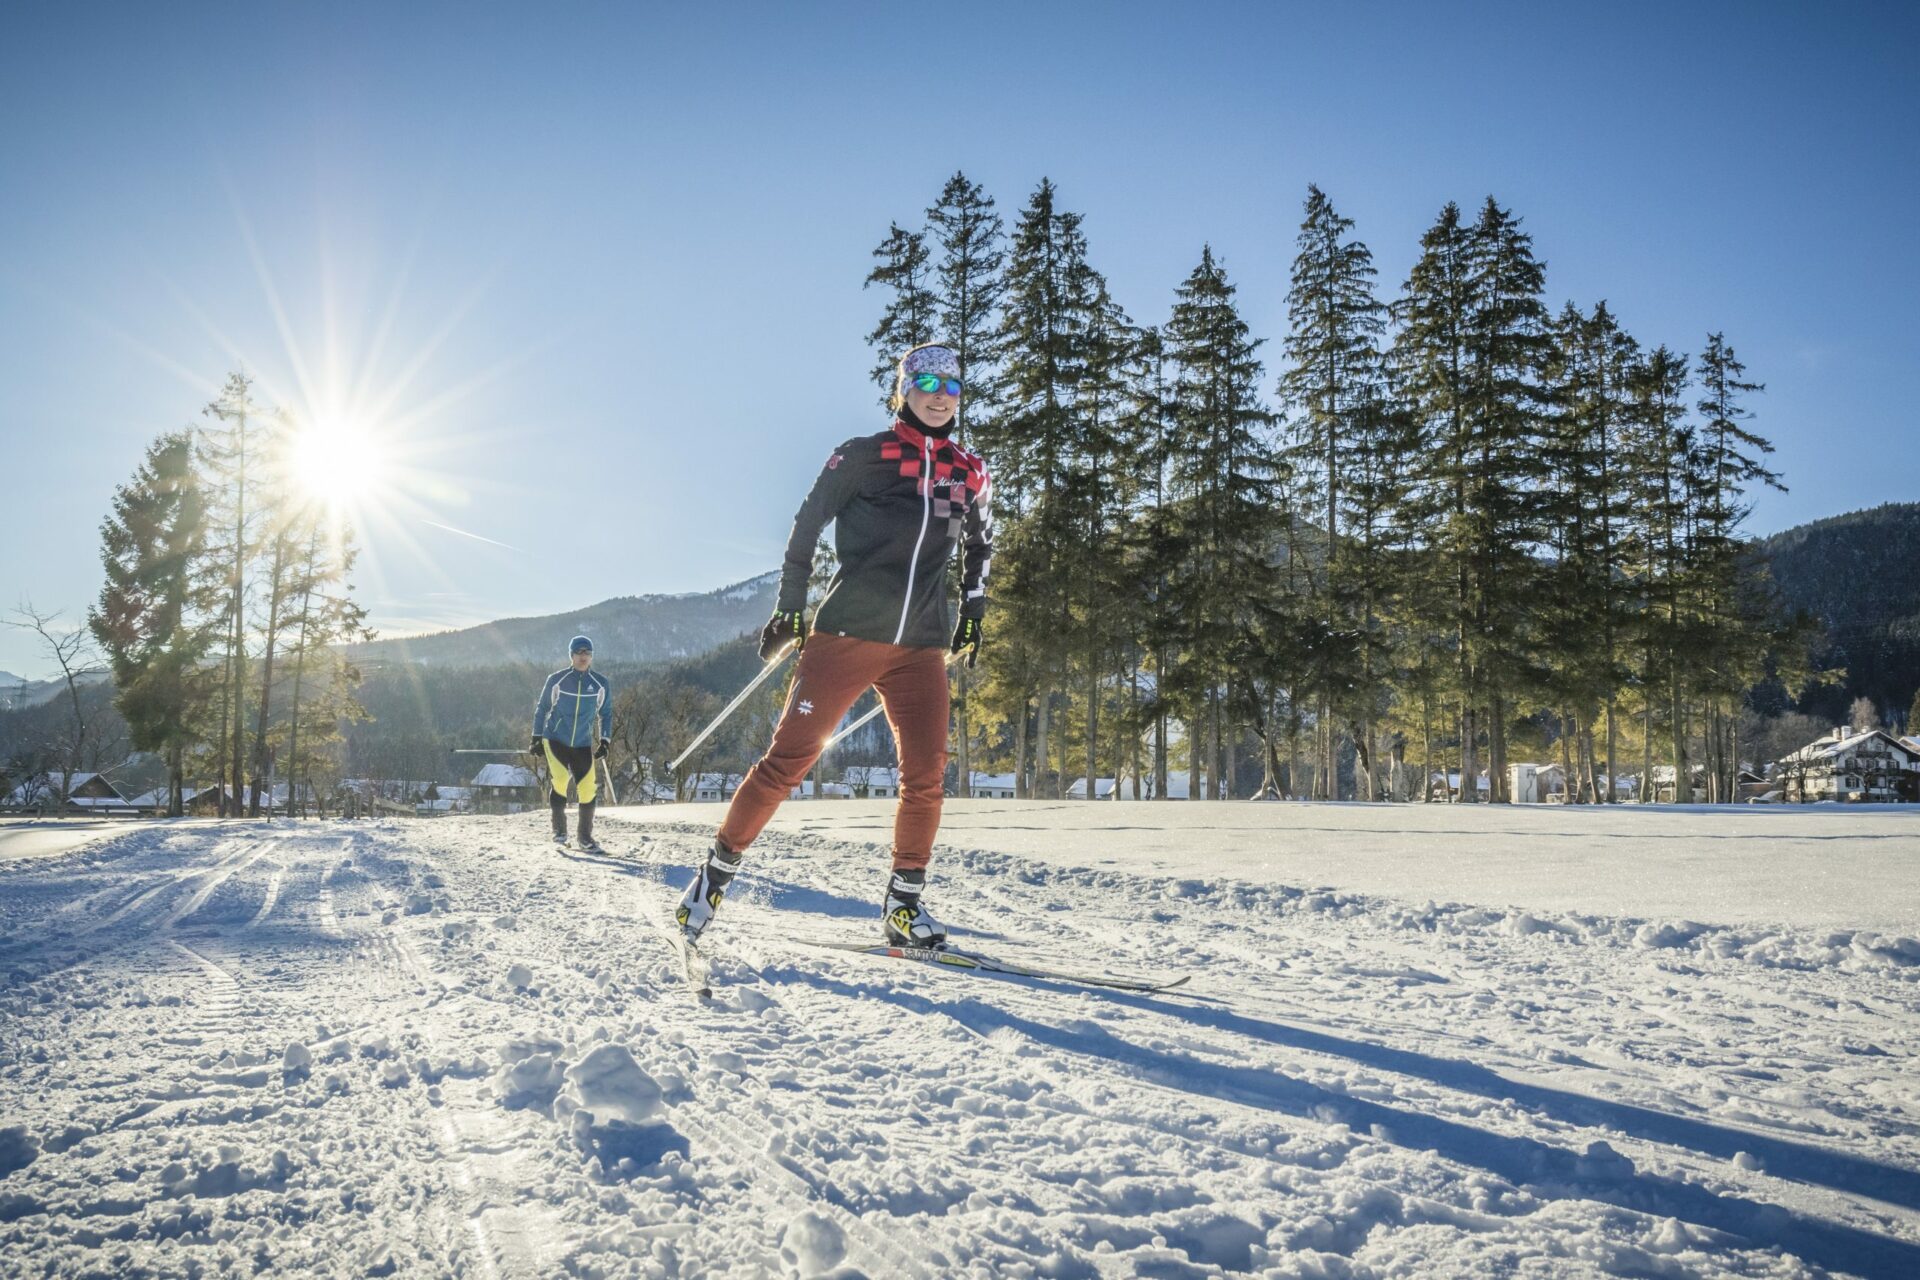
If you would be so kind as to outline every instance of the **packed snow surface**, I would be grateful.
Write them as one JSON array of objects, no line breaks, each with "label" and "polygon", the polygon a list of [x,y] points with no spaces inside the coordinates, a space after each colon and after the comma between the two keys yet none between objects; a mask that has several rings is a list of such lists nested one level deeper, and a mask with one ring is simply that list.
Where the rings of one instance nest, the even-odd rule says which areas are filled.
[{"label": "packed snow surface", "polygon": [[711,935],[717,994],[704,1005],[685,990],[663,924],[721,816],[714,805],[602,812],[604,859],[553,848],[542,815],[343,824],[143,824],[77,850],[0,864],[0,1275],[795,1276],[1920,1276],[1920,945],[1914,928],[1920,812],[1728,812],[953,801],[932,869],[929,902],[969,946],[1038,965],[1193,979],[1181,992],[1145,995],[975,974],[805,945],[874,935],[888,855],[887,805],[792,802],[757,844]]}]

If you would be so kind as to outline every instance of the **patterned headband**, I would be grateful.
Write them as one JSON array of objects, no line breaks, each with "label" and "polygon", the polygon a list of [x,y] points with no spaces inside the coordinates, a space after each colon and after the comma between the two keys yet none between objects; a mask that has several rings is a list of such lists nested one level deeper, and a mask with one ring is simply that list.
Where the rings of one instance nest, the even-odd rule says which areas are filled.
[{"label": "patterned headband", "polygon": [[956,354],[948,347],[936,345],[925,345],[910,350],[901,360],[901,373],[903,378],[922,373],[930,373],[945,377],[961,378],[961,369]]}]

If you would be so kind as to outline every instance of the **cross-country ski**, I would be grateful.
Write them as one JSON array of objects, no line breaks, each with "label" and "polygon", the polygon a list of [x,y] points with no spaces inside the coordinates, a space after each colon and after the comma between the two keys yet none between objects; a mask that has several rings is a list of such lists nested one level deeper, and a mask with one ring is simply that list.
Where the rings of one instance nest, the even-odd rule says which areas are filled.
[{"label": "cross-country ski", "polygon": [[949,968],[1146,993],[1168,991],[1184,986],[1192,977],[1185,974],[1162,980],[1068,971],[980,953],[950,943],[937,948],[906,946],[888,942],[877,943],[798,937],[797,941],[807,945],[857,954],[884,957],[943,966]]}]

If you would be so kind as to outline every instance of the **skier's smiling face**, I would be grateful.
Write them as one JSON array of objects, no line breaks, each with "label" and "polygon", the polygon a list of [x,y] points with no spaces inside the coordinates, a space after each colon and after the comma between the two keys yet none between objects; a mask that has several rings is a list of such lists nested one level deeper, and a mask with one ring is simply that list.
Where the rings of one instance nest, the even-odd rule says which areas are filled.
[{"label": "skier's smiling face", "polygon": [[942,378],[938,388],[931,392],[923,391],[909,378],[905,390],[905,398],[914,415],[919,421],[936,430],[946,427],[951,421],[957,411],[959,395],[949,391],[950,381]]}]

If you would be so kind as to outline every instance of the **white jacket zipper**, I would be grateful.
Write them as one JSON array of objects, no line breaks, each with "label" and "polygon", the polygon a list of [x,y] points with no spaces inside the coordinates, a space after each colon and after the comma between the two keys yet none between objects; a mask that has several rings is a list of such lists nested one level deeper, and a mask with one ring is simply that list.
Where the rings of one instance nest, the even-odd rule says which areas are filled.
[{"label": "white jacket zipper", "polygon": [[894,643],[898,646],[902,641],[910,607],[919,551],[923,544],[930,517],[930,497],[932,484],[931,453],[923,436],[922,449],[922,471],[919,482],[923,505],[923,519],[910,561],[906,589],[899,625]]}]

